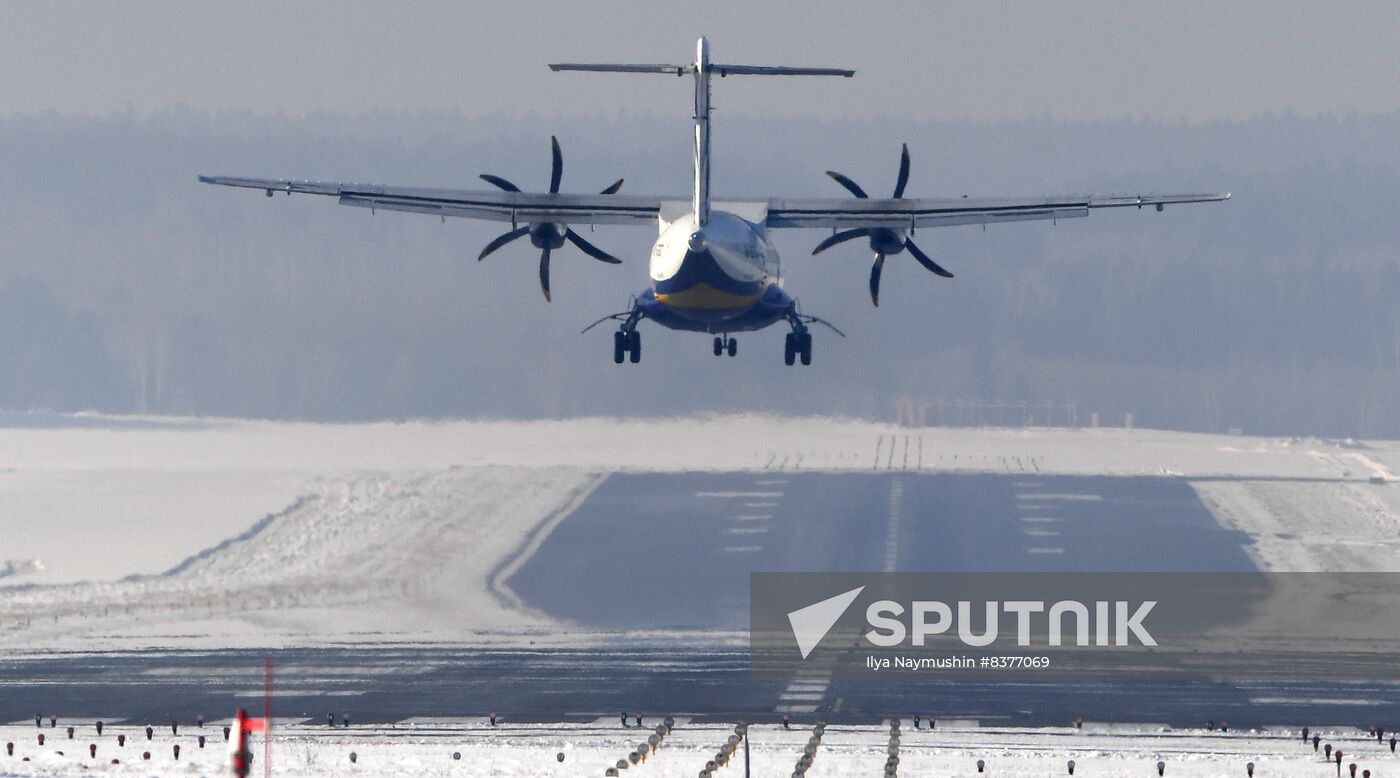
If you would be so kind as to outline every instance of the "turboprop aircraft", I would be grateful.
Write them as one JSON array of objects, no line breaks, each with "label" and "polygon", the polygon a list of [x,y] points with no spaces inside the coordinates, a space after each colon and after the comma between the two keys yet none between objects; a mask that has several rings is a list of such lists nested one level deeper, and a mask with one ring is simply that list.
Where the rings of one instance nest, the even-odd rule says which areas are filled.
[{"label": "turboprop aircraft", "polygon": [[615,264],[621,261],[584,239],[571,225],[654,225],[660,228],[649,259],[650,287],[632,298],[627,310],[594,321],[584,332],[606,321],[620,322],[614,337],[614,362],[641,361],[640,323],[646,319],[666,328],[712,334],[714,356],[737,354],[735,333],[757,331],[779,323],[788,324],[783,361],[788,365],[812,363],[812,324],[822,324],[841,334],[832,324],[800,311],[797,300],[782,287],[780,258],[769,237],[770,229],[821,228],[833,231],[813,249],[815,254],[849,240],[865,239],[874,258],[869,280],[870,301],[878,306],[881,276],[886,258],[906,252],[926,269],[947,279],[953,276],[912,241],[917,228],[1083,217],[1093,209],[1153,206],[1226,200],[1229,193],[1113,196],[1084,195],[1020,198],[905,199],[911,158],[905,145],[891,197],[873,198],[850,178],[830,170],[828,174],[854,197],[834,199],[769,199],[765,201],[712,201],[710,191],[710,95],[713,76],[854,76],[852,69],[721,64],[711,61],[707,39],[699,38],[694,61],[686,64],[550,64],[551,70],[692,76],[694,89],[694,187],[690,198],[619,195],[621,179],[597,194],[561,194],[562,155],[557,140],[552,138],[552,170],[548,193],[523,192],[504,177],[482,174],[496,192],[200,175],[204,183],[264,190],[269,197],[278,192],[335,196],[343,205],[507,222],[511,229],[485,245],[479,259],[526,235],[540,252],[539,278],[546,301],[551,299],[549,272],[552,252],[570,243],[595,260]]}]

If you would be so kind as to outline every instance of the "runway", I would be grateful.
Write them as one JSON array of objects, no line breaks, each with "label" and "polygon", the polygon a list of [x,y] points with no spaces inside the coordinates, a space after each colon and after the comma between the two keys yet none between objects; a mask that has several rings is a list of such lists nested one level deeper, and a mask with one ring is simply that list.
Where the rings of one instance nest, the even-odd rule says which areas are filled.
[{"label": "runway", "polygon": [[1253,571],[1244,535],[1221,528],[1185,481],[1177,478],[895,473],[697,473],[612,475],[554,529],[504,583],[528,606],[574,625],[590,647],[580,648],[554,634],[536,646],[516,635],[508,648],[456,645],[361,644],[232,651],[126,651],[107,654],[10,655],[0,660],[0,721],[32,720],[35,713],[165,722],[227,715],[232,704],[261,708],[264,656],[275,661],[275,707],[279,716],[323,722],[327,713],[349,713],[356,723],[387,723],[425,716],[478,717],[494,711],[511,721],[594,721],[627,712],[721,720],[773,721],[787,711],[796,722],[815,718],[870,723],[894,714],[1032,725],[1065,724],[1078,715],[1092,721],[1147,721],[1186,726],[1224,719],[1240,726],[1317,722],[1368,724],[1357,715],[1400,721],[1400,691],[1394,686],[1306,684],[1257,686],[1226,684],[1055,684],[829,681],[807,690],[796,705],[790,683],[751,680],[741,632],[747,625],[747,575],[763,570],[916,571]]},{"label": "runway", "polygon": [[[648,721],[669,714],[701,721],[777,722],[783,714],[785,683],[750,680],[744,651],[712,648],[482,650],[473,646],[362,646],[204,652],[145,651],[39,657],[6,656],[0,663],[0,722],[32,722],[35,714],[72,719],[163,724],[228,717],[235,706],[263,709],[263,658],[274,658],[274,714],[280,718],[324,723],[327,713],[349,714],[355,724],[386,724],[424,717],[483,718],[494,712],[511,722],[616,722],[620,712],[641,713]],[[1180,727],[1225,720],[1237,727],[1314,724],[1365,726],[1400,720],[1400,689],[1393,685],[1359,684],[1062,684],[901,682],[832,682],[811,710],[790,712],[793,722],[877,723],[886,716],[935,716],[942,720],[979,721],[984,725],[1066,726],[1079,715],[1092,722],[1157,723]]]},{"label": "runway", "polygon": [[761,571],[1018,572],[1067,571],[1255,571],[1245,550],[1246,536],[1221,528],[1182,479],[881,472],[869,474],[618,474],[612,476],[542,544],[537,553],[506,583],[530,606],[575,623],[600,628],[683,627],[747,628],[748,573]]}]

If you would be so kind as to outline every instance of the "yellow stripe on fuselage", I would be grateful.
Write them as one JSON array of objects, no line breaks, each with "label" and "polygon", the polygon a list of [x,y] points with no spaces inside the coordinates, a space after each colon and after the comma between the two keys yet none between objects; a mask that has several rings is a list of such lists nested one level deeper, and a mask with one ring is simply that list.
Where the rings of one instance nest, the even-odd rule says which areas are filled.
[{"label": "yellow stripe on fuselage", "polygon": [[655,297],[658,302],[671,307],[696,310],[720,310],[745,308],[751,306],[759,300],[762,295],[761,291],[750,294],[739,294],[723,291],[702,282],[682,291],[669,293],[656,292]]}]

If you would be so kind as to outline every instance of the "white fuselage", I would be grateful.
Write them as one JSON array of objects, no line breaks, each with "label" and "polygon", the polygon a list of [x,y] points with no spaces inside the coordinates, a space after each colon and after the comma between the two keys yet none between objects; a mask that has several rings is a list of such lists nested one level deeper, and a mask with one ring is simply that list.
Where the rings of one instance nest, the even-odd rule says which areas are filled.
[{"label": "white fuselage", "polygon": [[780,283],[780,257],[761,227],[727,211],[714,210],[703,227],[697,229],[694,213],[664,224],[652,250],[649,265],[650,278],[657,302],[688,317],[711,319],[738,316],[757,303],[769,287]]}]

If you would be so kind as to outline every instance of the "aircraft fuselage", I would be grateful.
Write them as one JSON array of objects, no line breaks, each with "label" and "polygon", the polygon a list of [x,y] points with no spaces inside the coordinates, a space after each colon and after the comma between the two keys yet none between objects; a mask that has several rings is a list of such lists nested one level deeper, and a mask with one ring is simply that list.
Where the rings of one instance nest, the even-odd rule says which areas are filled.
[{"label": "aircraft fuselage", "polygon": [[732,213],[714,209],[703,227],[697,230],[693,214],[664,225],[651,253],[649,267],[651,286],[637,301],[648,319],[672,329],[719,333],[757,330],[781,320],[793,307],[793,300],[781,287],[781,265],[778,251],[768,239],[763,227]]}]

